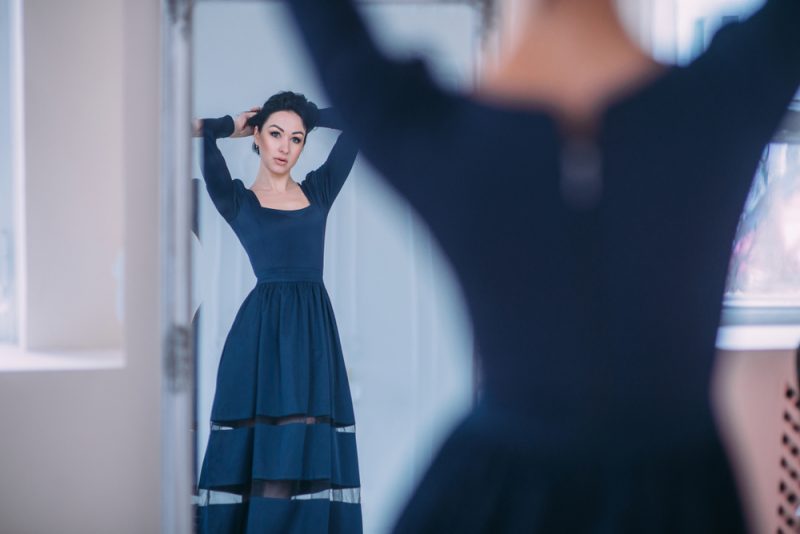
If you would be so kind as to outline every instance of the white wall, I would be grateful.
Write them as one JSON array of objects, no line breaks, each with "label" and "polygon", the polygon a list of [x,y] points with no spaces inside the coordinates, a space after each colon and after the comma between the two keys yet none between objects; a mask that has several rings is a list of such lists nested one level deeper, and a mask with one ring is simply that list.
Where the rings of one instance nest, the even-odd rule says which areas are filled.
[{"label": "white wall", "polygon": [[[29,146],[42,158],[56,154],[72,177],[86,164],[85,173],[123,173],[125,205],[123,209],[126,256],[126,363],[123,369],[102,371],[0,373],[0,533],[151,533],[159,530],[159,430],[160,362],[158,280],[159,29],[160,13],[158,0],[25,0],[25,53],[32,60],[26,64],[26,125]],[[52,183],[60,165],[29,160],[29,178],[36,183]],[[83,159],[87,151],[95,151],[99,159],[96,165]],[[51,273],[62,284],[72,283],[57,273]],[[63,32],[69,30],[73,36],[66,40]],[[50,127],[41,122],[47,116]],[[58,234],[58,225],[49,230]]]}]

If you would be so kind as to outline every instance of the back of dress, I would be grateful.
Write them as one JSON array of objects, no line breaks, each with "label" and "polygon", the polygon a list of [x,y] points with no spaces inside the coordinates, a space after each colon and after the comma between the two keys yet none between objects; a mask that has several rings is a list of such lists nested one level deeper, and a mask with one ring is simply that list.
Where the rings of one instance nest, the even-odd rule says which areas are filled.
[{"label": "back of dress", "polygon": [[[457,531],[457,500],[464,514],[463,531],[652,531],[647,514],[673,516],[659,526],[665,532],[736,532],[742,528],[735,491],[709,407],[709,383],[728,261],[738,218],[761,154],[800,85],[800,0],[772,0],[749,20],[722,30],[707,52],[687,67],[673,67],[613,103],[602,115],[586,158],[575,172],[575,142],[561,135],[557,122],[542,109],[489,105],[438,89],[420,61],[392,62],[378,53],[355,10],[346,0],[294,0],[291,4],[326,88],[360,143],[364,155],[419,212],[453,264],[466,297],[480,351],[485,388],[481,402],[444,446],[397,531]],[[574,172],[584,173],[594,193],[578,203],[569,193]],[[576,518],[569,510],[584,495],[598,509]],[[497,516],[504,506],[519,522]],[[448,500],[442,487],[459,488]],[[467,505],[474,490],[485,497]]]},{"label": "back of dress", "polygon": [[677,425],[707,402],[708,382],[728,259],[738,217],[763,148],[778,125],[800,82],[800,1],[774,0],[748,21],[722,30],[706,53],[687,68],[674,67],[612,104],[602,116],[594,142],[598,151],[599,197],[589,205],[576,207],[564,193],[564,157],[571,143],[560,135],[556,121],[540,109],[506,108],[479,103],[437,88],[420,62],[391,62],[379,54],[349,2],[291,2],[326,86],[358,139],[364,154],[422,215],[455,267],[468,303],[483,360],[487,399],[525,411],[538,409],[544,400],[559,402],[565,412],[588,420],[630,409],[632,417],[651,409],[654,421],[671,416]]}]

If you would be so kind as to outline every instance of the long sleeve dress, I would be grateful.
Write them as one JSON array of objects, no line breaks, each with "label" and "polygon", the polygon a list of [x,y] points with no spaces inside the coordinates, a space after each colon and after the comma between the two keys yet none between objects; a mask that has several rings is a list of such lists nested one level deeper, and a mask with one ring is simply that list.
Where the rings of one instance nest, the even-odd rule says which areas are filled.
[{"label": "long sleeve dress", "polygon": [[[248,532],[273,533],[361,532],[361,515],[354,415],[344,361],[333,310],[322,279],[326,218],[354,163],[358,148],[346,132],[340,135],[324,164],[308,174],[300,186],[310,205],[298,210],[281,210],[262,206],[255,194],[238,179],[232,179],[216,141],[231,134],[235,128],[231,116],[203,120],[203,176],[212,201],[243,245],[258,281],[240,306],[225,342],[220,361],[211,415],[212,427],[198,485],[203,498],[198,509],[198,530],[215,534]],[[266,498],[265,483],[285,481],[291,489],[289,498]],[[332,110],[321,110],[318,126],[338,127]]]},{"label": "long sleeve dress", "polygon": [[289,5],[327,92],[358,142],[363,155],[420,214],[452,263],[466,300],[480,352],[484,391],[479,403],[448,437],[396,525],[397,533],[486,532],[741,532],[744,527],[737,491],[712,413],[709,396],[715,341],[732,242],[742,206],[761,155],[800,85],[800,0],[771,0],[752,17],[721,30],[705,53],[689,65],[671,67],[617,99],[602,114],[588,151],[562,133],[553,115],[533,104],[491,104],[439,88],[419,60],[389,60],[377,48],[350,0],[290,0]]}]

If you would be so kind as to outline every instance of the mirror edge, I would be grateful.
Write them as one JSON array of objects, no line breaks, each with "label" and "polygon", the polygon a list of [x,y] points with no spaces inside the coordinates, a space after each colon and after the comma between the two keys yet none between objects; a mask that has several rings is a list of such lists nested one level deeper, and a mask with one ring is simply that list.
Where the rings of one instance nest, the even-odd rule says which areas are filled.
[{"label": "mirror edge", "polygon": [[192,205],[191,184],[191,68],[192,0],[161,0],[162,24],[161,134],[162,140],[160,190],[161,280],[162,397],[161,401],[162,449],[161,482],[162,494],[161,528],[164,533],[191,534],[194,530],[191,497],[194,485],[194,442],[192,433],[186,431],[193,427],[194,364],[191,330],[191,234]]}]

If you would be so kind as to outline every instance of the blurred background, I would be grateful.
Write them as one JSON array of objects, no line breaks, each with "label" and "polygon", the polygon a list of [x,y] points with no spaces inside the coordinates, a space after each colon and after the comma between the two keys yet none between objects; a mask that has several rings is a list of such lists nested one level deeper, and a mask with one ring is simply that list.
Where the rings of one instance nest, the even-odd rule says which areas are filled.
[{"label": "blurred background", "polygon": [[[233,114],[259,104],[279,89],[299,90],[322,106],[327,105],[280,1],[0,0],[0,429],[0,533],[159,532],[174,500],[192,501],[189,493],[165,498],[177,475],[162,451],[175,449],[175,434],[187,440],[180,452],[195,470],[204,450],[216,369],[223,342],[238,306],[255,281],[246,257],[231,230],[213,209],[200,178],[196,149],[184,187],[197,213],[190,251],[190,308],[195,321],[192,424],[164,431],[162,405],[169,400],[174,349],[163,302],[177,294],[163,269],[179,262],[163,244],[174,223],[165,214],[174,203],[163,161],[178,150],[164,125],[165,102],[174,102],[174,71],[181,60],[166,44],[177,26],[188,45],[189,92],[177,95],[187,114],[203,117]],[[405,204],[359,158],[329,217],[324,275],[338,321],[356,412],[365,532],[385,532],[447,432],[478,394],[474,344],[457,285],[435,242]],[[718,339],[720,352],[715,398],[735,463],[755,532],[794,528],[799,446],[795,352],[800,333],[800,107],[798,100],[757,171],[732,250],[730,274]],[[470,92],[479,74],[515,45],[521,19],[534,0],[372,0],[360,2],[382,47],[392,54],[425,56],[435,77],[452,90]],[[620,11],[634,38],[661,62],[686,64],[703,51],[720,25],[745,17],[763,3],[759,0],[619,0]],[[245,139],[219,142],[233,175],[250,185],[258,163]],[[314,132],[294,174],[297,179],[322,162],[339,132],[320,130]]]}]

